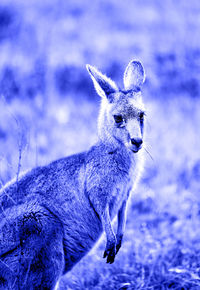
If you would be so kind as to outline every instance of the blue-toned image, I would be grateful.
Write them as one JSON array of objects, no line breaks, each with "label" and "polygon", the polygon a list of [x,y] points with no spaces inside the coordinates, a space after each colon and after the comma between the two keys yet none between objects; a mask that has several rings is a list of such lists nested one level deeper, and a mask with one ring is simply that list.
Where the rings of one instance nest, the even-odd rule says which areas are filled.
[{"label": "blue-toned image", "polygon": [[128,0],[124,1],[106,0],[88,1],[58,0],[50,1],[1,0],[0,5],[0,289],[55,289],[59,290],[110,289],[178,289],[200,289],[200,43],[199,39],[200,23],[200,1],[190,1]]}]

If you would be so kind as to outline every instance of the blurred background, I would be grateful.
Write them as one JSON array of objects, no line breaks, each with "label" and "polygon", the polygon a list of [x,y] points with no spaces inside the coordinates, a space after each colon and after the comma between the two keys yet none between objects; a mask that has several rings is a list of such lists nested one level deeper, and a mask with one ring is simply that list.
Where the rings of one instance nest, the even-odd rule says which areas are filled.
[{"label": "blurred background", "polygon": [[69,273],[61,280],[60,289],[200,289],[200,131],[200,2],[196,0],[161,1],[157,0],[126,0],[122,1],[108,0],[85,1],[63,0],[28,0],[1,0],[0,5],[0,187],[20,172],[39,165],[44,165],[55,159],[85,150],[95,142],[97,136],[96,125],[100,102],[85,67],[87,63],[95,66],[115,81],[121,88],[124,69],[130,60],[139,59],[144,65],[147,77],[143,90],[147,112],[145,156],[146,162],[143,177],[129,204],[127,226],[123,245],[113,265],[107,265],[102,258],[105,242],[105,238]]}]

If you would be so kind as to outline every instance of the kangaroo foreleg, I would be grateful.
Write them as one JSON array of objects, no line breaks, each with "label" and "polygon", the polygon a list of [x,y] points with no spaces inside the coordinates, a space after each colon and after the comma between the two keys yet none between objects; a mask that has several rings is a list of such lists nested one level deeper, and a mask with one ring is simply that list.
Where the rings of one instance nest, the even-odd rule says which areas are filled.
[{"label": "kangaroo foreleg", "polygon": [[123,201],[122,205],[118,212],[118,224],[117,233],[116,237],[117,237],[116,254],[118,252],[121,246],[124,232],[125,231],[126,219],[126,201]]},{"label": "kangaroo foreleg", "polygon": [[102,257],[106,258],[107,256],[107,263],[113,263],[115,258],[116,252],[116,244],[117,240],[112,227],[111,222],[109,210],[109,206],[106,206],[105,210],[102,216],[102,221],[103,227],[105,231],[107,240],[106,247],[105,251],[104,252],[104,256]]}]

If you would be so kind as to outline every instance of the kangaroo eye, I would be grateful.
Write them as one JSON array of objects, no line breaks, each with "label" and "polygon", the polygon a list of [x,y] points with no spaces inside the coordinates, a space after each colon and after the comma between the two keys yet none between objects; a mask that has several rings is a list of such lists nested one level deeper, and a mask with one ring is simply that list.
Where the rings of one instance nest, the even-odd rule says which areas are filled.
[{"label": "kangaroo eye", "polygon": [[114,115],[114,119],[117,124],[119,124],[123,122],[123,118],[122,115]]}]

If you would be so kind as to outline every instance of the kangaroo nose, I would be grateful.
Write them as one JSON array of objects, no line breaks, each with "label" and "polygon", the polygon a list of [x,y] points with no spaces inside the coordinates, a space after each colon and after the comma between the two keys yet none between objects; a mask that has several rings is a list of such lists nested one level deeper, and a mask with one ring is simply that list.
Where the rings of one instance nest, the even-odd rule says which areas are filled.
[{"label": "kangaroo nose", "polygon": [[144,141],[140,138],[132,138],[131,141],[132,144],[138,146],[136,147],[140,147],[140,146],[143,142]]}]

